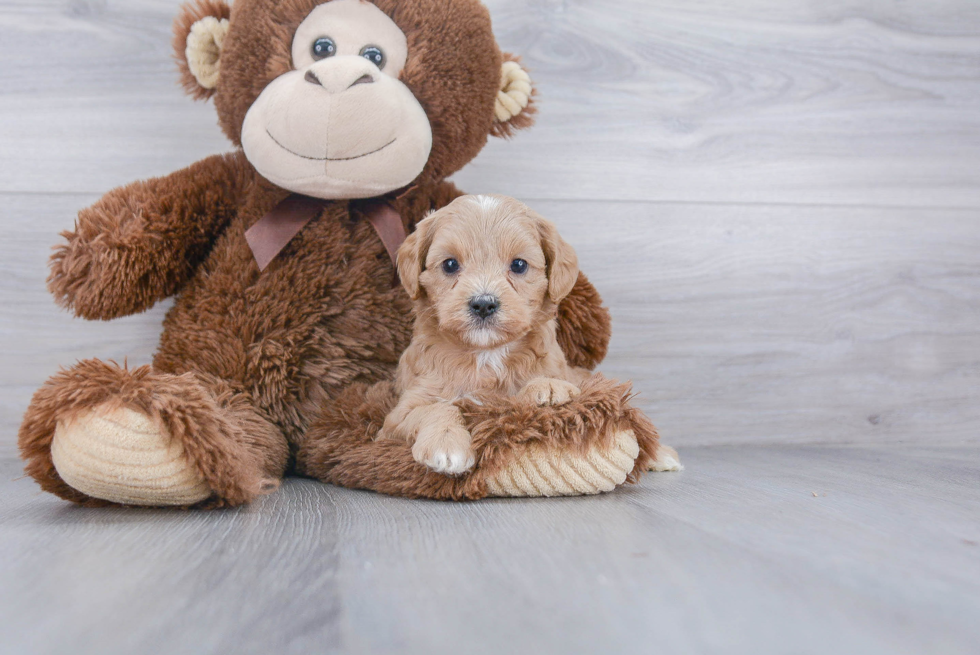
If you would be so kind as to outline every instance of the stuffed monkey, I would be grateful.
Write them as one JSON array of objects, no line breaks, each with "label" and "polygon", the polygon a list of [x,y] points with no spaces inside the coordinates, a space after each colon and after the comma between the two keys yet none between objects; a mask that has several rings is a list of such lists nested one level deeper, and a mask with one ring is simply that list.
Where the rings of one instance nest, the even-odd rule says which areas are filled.
[{"label": "stuffed monkey", "polygon": [[[80,214],[51,259],[48,287],[59,303],[87,320],[107,320],[143,311],[164,298],[174,297],[152,365],[132,369],[92,358],[50,377],[32,399],[18,437],[27,472],[46,490],[83,505],[234,507],[275,489],[287,473],[401,495],[443,498],[591,493],[610,489],[657,459],[656,432],[628,403],[627,387],[597,378],[574,405],[526,416],[508,406],[463,408],[480,449],[477,470],[459,478],[440,476],[411,461],[409,446],[372,440],[390,400],[389,379],[411,334],[411,302],[395,278],[391,255],[418,220],[462,194],[445,179],[478,155],[489,136],[505,137],[531,125],[534,108],[531,80],[515,58],[498,50],[486,7],[474,0],[235,0],[201,0],[185,6],[175,24],[174,43],[184,88],[196,99],[213,99],[220,126],[236,148],[168,175],[115,189]],[[610,334],[610,320],[594,287],[582,276],[559,310],[559,339],[571,364],[592,368],[603,358]]]}]

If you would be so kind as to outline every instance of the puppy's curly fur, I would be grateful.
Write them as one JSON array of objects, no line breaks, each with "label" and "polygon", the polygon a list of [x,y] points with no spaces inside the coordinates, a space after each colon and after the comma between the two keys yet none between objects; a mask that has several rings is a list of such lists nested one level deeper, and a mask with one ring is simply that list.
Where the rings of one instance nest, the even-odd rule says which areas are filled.
[{"label": "puppy's curly fur", "polygon": [[556,319],[559,302],[570,293],[578,274],[577,258],[572,247],[561,238],[554,225],[513,198],[483,195],[461,197],[422,221],[398,252],[398,268],[403,284],[415,303],[414,338],[400,360],[395,382],[400,400],[385,422],[382,437],[409,440],[416,460],[441,473],[459,474],[473,467],[476,455],[456,401],[469,397],[479,403],[498,396],[517,396],[529,405],[560,405],[576,397],[589,371],[569,366],[556,337]]}]

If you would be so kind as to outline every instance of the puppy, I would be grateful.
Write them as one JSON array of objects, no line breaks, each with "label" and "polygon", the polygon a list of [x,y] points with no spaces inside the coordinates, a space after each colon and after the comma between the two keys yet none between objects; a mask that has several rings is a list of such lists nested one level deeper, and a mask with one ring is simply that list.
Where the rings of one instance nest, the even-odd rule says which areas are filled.
[{"label": "puppy", "polygon": [[420,222],[398,251],[397,266],[402,283],[415,303],[416,318],[412,342],[400,359],[395,382],[400,401],[386,419],[379,436],[413,441],[413,458],[438,472],[453,475],[467,471],[476,463],[470,435],[454,402],[467,397],[477,401],[492,396],[518,396],[526,402],[539,405],[561,404],[576,396],[588,372],[568,365],[556,339],[557,304],[572,290],[578,276],[577,256],[571,246],[559,236],[555,226],[515,199],[499,196],[463,196]]}]

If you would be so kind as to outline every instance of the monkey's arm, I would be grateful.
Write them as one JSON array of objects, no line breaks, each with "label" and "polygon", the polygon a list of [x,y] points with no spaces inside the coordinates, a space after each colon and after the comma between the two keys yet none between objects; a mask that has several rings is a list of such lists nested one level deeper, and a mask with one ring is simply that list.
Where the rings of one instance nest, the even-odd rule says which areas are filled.
[{"label": "monkey's arm", "polygon": [[79,213],[74,230],[61,233],[67,242],[57,247],[51,257],[48,287],[60,305],[69,308],[79,317],[104,320],[144,311],[160,300],[176,293],[191,276],[235,212],[251,176],[249,167],[241,153],[209,157],[169,176],[133,183],[109,192],[93,206]]},{"label": "monkey's arm", "polygon": [[570,366],[592,370],[603,360],[606,355],[611,334],[611,319],[608,309],[603,306],[601,297],[581,271],[577,280],[570,294],[561,301],[558,311],[557,324],[557,338]]}]

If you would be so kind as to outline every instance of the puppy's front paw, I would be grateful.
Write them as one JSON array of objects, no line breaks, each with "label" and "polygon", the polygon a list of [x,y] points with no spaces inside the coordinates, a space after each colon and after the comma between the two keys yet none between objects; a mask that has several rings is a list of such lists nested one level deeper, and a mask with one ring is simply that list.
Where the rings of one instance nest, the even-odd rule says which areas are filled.
[{"label": "puppy's front paw", "polygon": [[431,428],[423,428],[419,433],[412,450],[413,456],[416,461],[439,473],[450,475],[459,475],[471,469],[475,463],[475,454],[471,445],[471,436],[467,430],[458,426],[442,426]]},{"label": "puppy's front paw", "polygon": [[520,394],[523,399],[540,406],[551,405],[559,405],[567,402],[576,397],[580,394],[580,389],[572,383],[554,378],[535,378],[526,384]]},{"label": "puppy's front paw", "polygon": [[374,438],[375,441],[388,440],[399,440],[406,441],[398,433],[397,426],[391,426],[387,420],[376,434]]}]

